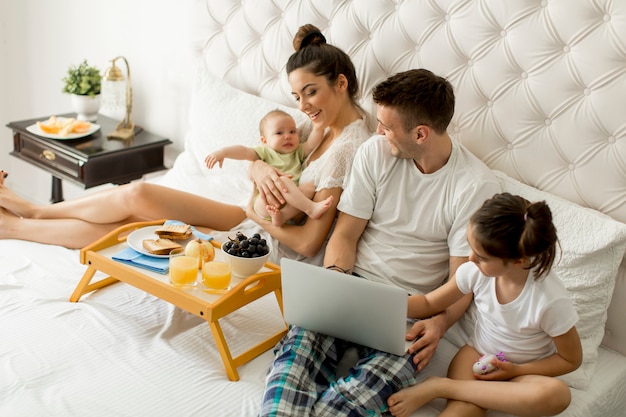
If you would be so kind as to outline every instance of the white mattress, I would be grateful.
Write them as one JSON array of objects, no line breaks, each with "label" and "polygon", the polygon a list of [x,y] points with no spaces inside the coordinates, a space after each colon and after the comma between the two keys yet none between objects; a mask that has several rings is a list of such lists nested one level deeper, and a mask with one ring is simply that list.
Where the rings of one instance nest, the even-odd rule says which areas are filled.
[{"label": "white mattress", "polygon": [[[58,247],[3,239],[0,243],[0,359],[0,416],[23,417],[50,416],[234,416],[238,417],[255,416],[259,408],[266,370],[272,360],[270,351],[238,369],[242,380],[233,383],[227,379],[208,326],[204,321],[123,283],[119,283],[85,296],[77,304],[67,301],[85,268],[78,261],[78,252]],[[626,378],[626,366],[624,358],[602,348],[591,392],[575,391],[573,403],[564,416],[622,415],[623,410],[614,409],[626,393],[626,387],[616,382]],[[222,325],[233,351],[255,339],[255,335],[268,336],[280,327],[279,311],[273,298],[269,296],[223,320]],[[442,342],[437,367],[431,366],[430,372],[443,373],[447,364],[447,357],[457,350],[451,343]],[[414,413],[416,417],[435,416],[434,408],[429,407]],[[439,401],[433,405],[439,409],[443,403]]]},{"label": "white mattress", "polygon": [[[208,326],[204,321],[123,283],[119,283],[86,296],[78,304],[67,301],[85,267],[78,262],[78,252],[57,247],[8,240],[0,242],[3,254],[0,259],[0,355],[2,359],[0,373],[0,416],[192,416],[196,415],[253,416],[257,412],[263,387],[265,373],[272,356],[270,351],[254,362],[239,368],[241,380],[235,383],[228,380]],[[274,298],[267,297],[224,319],[221,323],[234,354],[255,339],[255,335],[267,336],[280,328],[280,315]],[[34,262],[19,254],[26,249]]]}]

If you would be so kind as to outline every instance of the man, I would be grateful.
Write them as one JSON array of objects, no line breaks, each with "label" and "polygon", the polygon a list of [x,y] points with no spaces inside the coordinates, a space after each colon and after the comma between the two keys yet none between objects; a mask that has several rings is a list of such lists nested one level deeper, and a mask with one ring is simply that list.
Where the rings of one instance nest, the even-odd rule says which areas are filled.
[{"label": "man", "polygon": [[[401,287],[409,293],[430,291],[443,283],[471,254],[465,235],[470,216],[489,198],[500,191],[499,183],[491,171],[469,151],[449,137],[447,129],[454,112],[454,92],[449,82],[427,70],[419,69],[396,74],[374,87],[373,98],[377,106],[378,134],[360,146],[338,206],[340,214],[326,249],[324,265],[328,268]],[[293,326],[279,347],[268,380],[262,415],[366,416],[384,412],[389,394],[415,382],[413,375],[427,365],[444,333],[464,312],[471,300],[471,294],[444,312],[430,319],[417,322],[407,334],[407,341],[419,337],[405,356],[401,357],[357,345],[360,360],[345,378],[335,378],[336,364],[351,343]]]}]

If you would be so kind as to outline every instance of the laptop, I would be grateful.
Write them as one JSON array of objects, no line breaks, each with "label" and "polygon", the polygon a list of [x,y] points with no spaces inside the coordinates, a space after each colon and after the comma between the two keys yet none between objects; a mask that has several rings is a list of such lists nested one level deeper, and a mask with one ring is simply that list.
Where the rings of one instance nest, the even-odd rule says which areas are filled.
[{"label": "laptop", "polygon": [[412,342],[404,340],[408,324],[407,317],[408,292],[392,285],[388,285],[289,259],[283,258],[281,262],[281,272],[284,318],[287,323],[397,355],[404,355]]}]

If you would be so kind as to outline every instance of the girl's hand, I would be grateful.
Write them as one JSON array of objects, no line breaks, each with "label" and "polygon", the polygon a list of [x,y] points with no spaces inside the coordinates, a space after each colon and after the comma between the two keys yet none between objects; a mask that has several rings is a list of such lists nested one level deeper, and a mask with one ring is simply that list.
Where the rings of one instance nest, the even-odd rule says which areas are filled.
[{"label": "girl's hand", "polygon": [[279,170],[261,161],[255,161],[250,164],[249,173],[251,179],[254,183],[260,195],[260,197],[270,205],[277,207],[281,207],[285,202],[285,200],[282,193],[288,191],[280,179],[280,175],[287,175]]},{"label": "girl's hand", "polygon": [[501,361],[495,358],[490,363],[497,368],[495,370],[483,375],[475,374],[475,378],[479,380],[492,381],[502,381],[509,380],[520,375],[517,371],[517,365],[511,362],[507,361]]},{"label": "girl's hand", "polygon": [[423,370],[427,365],[438,347],[439,341],[445,332],[445,327],[442,327],[438,316],[433,317],[415,322],[407,334],[407,340],[418,338],[409,348],[409,353],[414,353],[413,362],[416,367],[417,371]]}]

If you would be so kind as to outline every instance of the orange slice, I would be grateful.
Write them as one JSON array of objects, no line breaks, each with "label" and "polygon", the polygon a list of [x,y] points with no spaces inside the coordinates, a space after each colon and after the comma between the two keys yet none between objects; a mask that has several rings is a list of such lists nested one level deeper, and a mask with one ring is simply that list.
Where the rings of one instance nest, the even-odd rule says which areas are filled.
[{"label": "orange slice", "polygon": [[56,134],[60,131],[60,126],[56,125],[51,125],[45,124],[41,122],[37,122],[37,125],[40,130],[46,133],[52,134]]},{"label": "orange slice", "polygon": [[72,129],[72,133],[82,133],[86,132],[90,129],[91,125],[91,123],[87,121],[83,121],[77,120],[73,123]]}]

